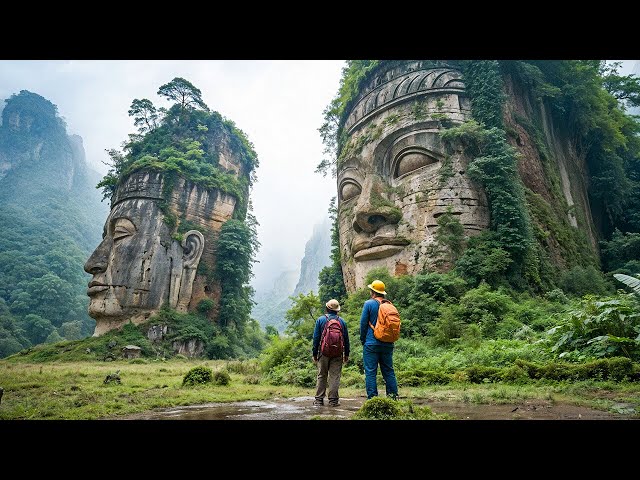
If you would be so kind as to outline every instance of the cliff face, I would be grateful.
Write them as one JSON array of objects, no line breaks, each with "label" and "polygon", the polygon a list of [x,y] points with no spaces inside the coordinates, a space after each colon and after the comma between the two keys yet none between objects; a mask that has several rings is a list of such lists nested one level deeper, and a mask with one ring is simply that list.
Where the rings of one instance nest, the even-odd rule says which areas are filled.
[{"label": "cliff face", "polygon": [[537,239],[547,252],[552,263],[563,269],[579,263],[595,263],[598,256],[598,229],[593,217],[588,195],[588,172],[585,159],[580,157],[567,134],[555,123],[544,103],[536,101],[528,91],[516,83],[507,75],[504,80],[507,97],[504,112],[505,125],[509,143],[519,152],[518,171],[525,187],[526,199]]}]

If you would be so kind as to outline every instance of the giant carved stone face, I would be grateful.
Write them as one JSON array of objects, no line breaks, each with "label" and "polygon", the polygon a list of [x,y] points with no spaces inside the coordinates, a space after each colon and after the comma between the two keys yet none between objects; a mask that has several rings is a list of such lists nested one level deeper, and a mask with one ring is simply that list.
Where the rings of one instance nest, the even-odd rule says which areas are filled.
[{"label": "giant carved stone face", "polygon": [[105,223],[102,241],[86,262],[84,270],[93,275],[87,293],[90,298],[89,315],[96,320],[95,337],[129,322],[140,323],[156,312],[165,304],[180,311],[185,311],[190,300],[195,273],[204,247],[204,237],[199,231],[193,230],[185,233],[181,241],[172,238],[170,229],[163,219],[164,215],[159,206],[161,184],[154,185],[149,183],[149,176],[132,175],[114,196],[111,211]]},{"label": "giant carved stone face", "polygon": [[349,113],[344,125],[347,137],[338,162],[338,211],[340,243],[345,284],[349,293],[364,286],[367,272],[375,267],[385,267],[392,275],[417,274],[425,269],[432,270],[437,261],[434,246],[438,217],[448,211],[456,217],[464,227],[466,235],[474,235],[489,226],[489,212],[484,192],[465,175],[470,159],[461,148],[446,148],[440,134],[445,125],[457,125],[470,118],[470,107],[460,73],[456,69],[427,67],[421,62],[407,62],[393,68],[381,71],[366,85]]}]

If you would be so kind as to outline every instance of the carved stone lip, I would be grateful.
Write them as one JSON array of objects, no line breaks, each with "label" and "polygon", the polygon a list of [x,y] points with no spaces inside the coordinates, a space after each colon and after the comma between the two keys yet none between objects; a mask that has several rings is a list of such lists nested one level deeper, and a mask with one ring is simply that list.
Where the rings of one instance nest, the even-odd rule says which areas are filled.
[{"label": "carved stone lip", "polygon": [[352,252],[356,261],[362,261],[385,258],[393,255],[404,249],[404,247],[410,243],[406,238],[398,237],[377,236],[371,239],[356,241],[352,247]]},{"label": "carved stone lip", "polygon": [[94,280],[93,280],[89,282],[88,286],[87,295],[90,296],[96,295],[98,293],[109,289],[109,285],[107,285],[98,281]]},{"label": "carved stone lip", "polygon": [[105,286],[98,286],[92,287],[87,290],[87,294],[88,296],[92,296],[97,294],[101,292],[109,289],[109,286]]},{"label": "carved stone lip", "polygon": [[376,236],[371,239],[361,239],[355,241],[352,247],[352,254],[356,255],[359,252],[373,247],[384,246],[407,246],[410,242],[406,238],[398,237]]},{"label": "carved stone lip", "polygon": [[403,250],[405,246],[397,245],[379,245],[381,246],[372,247],[367,249],[361,250],[354,255],[354,260],[358,261],[362,261],[378,259],[385,258],[393,255]]}]

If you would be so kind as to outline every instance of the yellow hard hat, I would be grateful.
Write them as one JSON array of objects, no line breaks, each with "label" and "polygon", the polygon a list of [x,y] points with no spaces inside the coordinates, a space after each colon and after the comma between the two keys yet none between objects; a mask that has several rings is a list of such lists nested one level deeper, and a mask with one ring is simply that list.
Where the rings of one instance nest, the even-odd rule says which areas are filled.
[{"label": "yellow hard hat", "polygon": [[385,285],[382,281],[378,280],[374,280],[371,284],[368,285],[368,289],[369,288],[375,292],[385,295],[386,295],[385,286]]}]

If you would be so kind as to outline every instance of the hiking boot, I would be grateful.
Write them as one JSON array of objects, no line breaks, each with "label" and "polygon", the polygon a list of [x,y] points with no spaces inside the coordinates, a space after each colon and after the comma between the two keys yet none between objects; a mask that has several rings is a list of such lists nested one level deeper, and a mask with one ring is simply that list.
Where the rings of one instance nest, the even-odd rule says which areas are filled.
[{"label": "hiking boot", "polygon": [[391,395],[387,395],[387,397],[393,400],[398,400],[398,395],[396,394],[389,394]]},{"label": "hiking boot", "polygon": [[324,401],[322,400],[316,400],[313,402],[313,406],[324,406]]},{"label": "hiking boot", "polygon": [[338,401],[334,401],[336,402],[329,402],[329,406],[334,407],[340,406],[340,402]]}]

